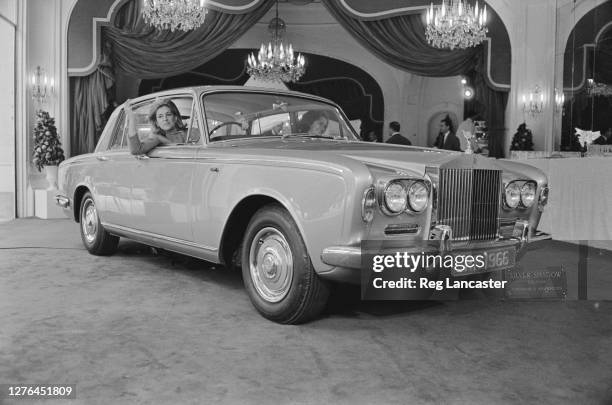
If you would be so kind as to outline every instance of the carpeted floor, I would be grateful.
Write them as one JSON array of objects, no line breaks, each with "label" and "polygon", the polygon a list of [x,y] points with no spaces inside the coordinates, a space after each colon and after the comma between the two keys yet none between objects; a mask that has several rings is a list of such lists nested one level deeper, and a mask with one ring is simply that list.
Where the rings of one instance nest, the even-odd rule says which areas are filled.
[{"label": "carpeted floor", "polygon": [[153,256],[145,246],[123,241],[117,254],[111,257],[92,257],[81,245],[77,224],[67,220],[20,219],[0,226],[0,384],[69,383],[77,385],[77,398],[68,404],[200,404],[204,403],[301,404],[339,403],[344,404],[482,404],[505,403],[571,404],[612,404],[612,271],[612,253],[593,249],[589,252],[589,301],[577,301],[577,246],[545,241],[539,250],[528,252],[521,265],[532,269],[564,265],[568,273],[568,299],[554,302],[475,300],[432,302],[361,302],[357,287],[337,286],[326,313],[318,320],[302,326],[281,326],[265,320],[252,307],[242,287],[241,274],[179,255]]}]

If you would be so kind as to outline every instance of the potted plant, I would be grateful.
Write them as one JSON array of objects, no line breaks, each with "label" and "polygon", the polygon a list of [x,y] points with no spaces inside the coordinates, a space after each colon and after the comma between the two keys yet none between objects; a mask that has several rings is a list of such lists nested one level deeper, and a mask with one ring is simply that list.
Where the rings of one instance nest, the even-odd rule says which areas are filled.
[{"label": "potted plant", "polygon": [[59,163],[65,159],[63,150],[58,136],[54,118],[51,117],[47,111],[39,110],[37,113],[37,121],[34,130],[34,139],[33,162],[40,172],[44,167],[49,190],[57,189],[57,171]]},{"label": "potted plant", "polygon": [[516,132],[513,137],[510,149],[512,151],[533,151],[533,142],[532,133],[530,129],[528,129],[526,123],[522,123],[518,127]]}]

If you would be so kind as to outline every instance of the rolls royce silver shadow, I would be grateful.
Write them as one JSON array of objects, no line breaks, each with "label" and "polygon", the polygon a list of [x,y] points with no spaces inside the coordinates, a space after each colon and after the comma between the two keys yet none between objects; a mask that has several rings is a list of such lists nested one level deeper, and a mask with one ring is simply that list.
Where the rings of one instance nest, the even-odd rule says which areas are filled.
[{"label": "rolls royce silver shadow", "polygon": [[178,89],[140,97],[131,103],[137,135],[141,140],[151,136],[150,109],[159,100],[171,100],[178,110],[186,134],[184,143],[161,145],[141,156],[130,153],[125,105],[118,107],[110,118],[93,153],[70,158],[60,165],[58,204],[79,224],[84,246],[94,255],[111,255],[116,249],[120,237],[216,263],[241,267],[246,291],[255,308],[266,318],[282,323],[300,323],[316,317],[325,306],[331,281],[359,283],[363,240],[378,240],[380,251],[396,251],[400,239],[401,251],[416,254],[473,251],[504,253],[505,260],[491,260],[481,271],[491,273],[511,264],[529,242],[548,237],[536,229],[548,196],[547,179],[539,169],[514,162],[428,148],[361,142],[339,107],[329,100],[295,92],[239,87],[212,87]]}]

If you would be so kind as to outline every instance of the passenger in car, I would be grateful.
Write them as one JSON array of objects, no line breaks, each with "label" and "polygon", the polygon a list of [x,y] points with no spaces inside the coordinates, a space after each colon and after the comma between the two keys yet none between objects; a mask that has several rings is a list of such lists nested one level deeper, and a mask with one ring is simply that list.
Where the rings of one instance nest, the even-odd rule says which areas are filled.
[{"label": "passenger in car", "polygon": [[321,111],[313,110],[305,113],[300,120],[297,125],[297,133],[306,133],[313,136],[320,136],[324,134],[327,128],[329,121],[328,117]]},{"label": "passenger in car", "polygon": [[181,119],[180,112],[174,103],[171,100],[167,99],[154,104],[151,108],[148,118],[151,128],[150,134],[143,140],[139,140],[133,108],[130,101],[126,102],[125,110],[128,128],[128,140],[131,154],[140,155],[147,153],[159,145],[165,145],[179,143],[185,143],[187,136],[187,129]]}]

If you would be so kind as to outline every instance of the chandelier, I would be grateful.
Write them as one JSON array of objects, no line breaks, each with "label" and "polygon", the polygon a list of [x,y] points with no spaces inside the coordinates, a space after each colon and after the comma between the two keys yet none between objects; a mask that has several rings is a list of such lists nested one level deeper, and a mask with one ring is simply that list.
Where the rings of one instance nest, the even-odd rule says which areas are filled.
[{"label": "chandelier", "polygon": [[278,0],[276,6],[276,17],[271,20],[269,24],[268,29],[272,37],[272,41],[267,44],[262,44],[256,57],[252,52],[248,57],[247,73],[252,77],[257,80],[272,82],[293,82],[298,81],[305,72],[305,59],[303,55],[299,54],[295,57],[292,45],[283,43],[282,37],[286,29],[286,25],[284,21],[278,17]]},{"label": "chandelier", "polygon": [[146,22],[150,25],[160,30],[168,29],[172,32],[176,30],[187,31],[195,29],[202,25],[208,10],[204,6],[205,0],[144,0],[144,4],[142,13]]},{"label": "chandelier", "polygon": [[442,6],[434,8],[433,2],[427,11],[426,20],[426,39],[431,46],[438,48],[448,48],[452,50],[456,48],[465,49],[469,47],[474,47],[481,43],[486,37],[488,31],[486,27],[487,14],[486,5],[480,10],[477,0],[473,9],[466,0],[442,0]]}]

